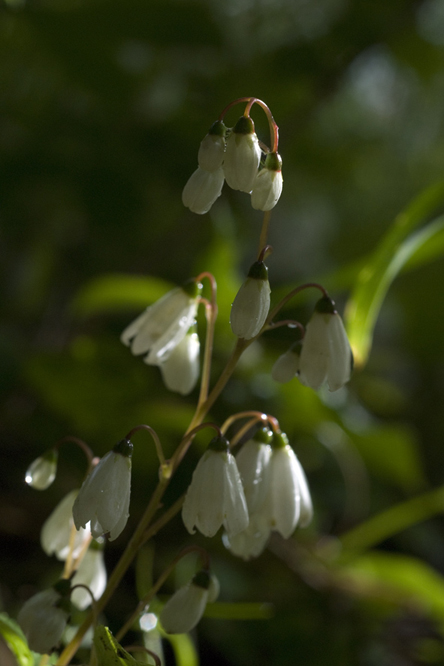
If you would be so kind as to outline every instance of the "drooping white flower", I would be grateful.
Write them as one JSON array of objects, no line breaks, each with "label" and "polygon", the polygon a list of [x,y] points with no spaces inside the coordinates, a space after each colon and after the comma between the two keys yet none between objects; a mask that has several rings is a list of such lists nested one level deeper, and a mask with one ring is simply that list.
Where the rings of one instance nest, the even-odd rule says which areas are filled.
[{"label": "drooping white flower", "polygon": [[249,193],[252,191],[254,182],[257,174],[261,156],[261,151],[256,133],[254,129],[254,124],[251,118],[242,116],[236,124],[227,140],[225,157],[223,167],[227,184],[233,189]]},{"label": "drooping white flower", "polygon": [[271,532],[271,528],[261,513],[254,513],[249,515],[249,524],[246,529],[236,535],[230,537],[225,533],[223,536],[223,543],[235,556],[240,557],[246,561],[257,557],[262,553],[266,546]]},{"label": "drooping white flower", "polygon": [[50,449],[32,462],[25,474],[25,480],[28,485],[37,490],[45,490],[52,484],[56,476],[57,469],[58,453],[57,449]]},{"label": "drooping white flower", "polygon": [[222,189],[224,182],[224,172],[221,166],[215,171],[208,171],[198,167],[190,177],[185,186],[182,195],[182,203],[193,212],[197,214],[205,214],[212,206],[221,194]]},{"label": "drooping white flower", "polygon": [[195,386],[199,376],[200,364],[200,341],[194,325],[188,332],[179,344],[173,350],[166,360],[159,365],[165,385],[169,390],[177,392],[183,395],[187,395],[192,391]]},{"label": "drooping white flower", "polygon": [[270,287],[268,279],[268,269],[262,261],[257,261],[251,266],[247,278],[239,290],[233,302],[231,310],[230,322],[233,333],[239,338],[250,339],[256,336],[262,328],[267,318],[270,306]]},{"label": "drooping white flower", "polygon": [[270,445],[272,438],[272,433],[268,428],[262,427],[256,432],[253,438],[246,442],[242,447],[236,457],[236,462],[241,479],[250,516],[255,512],[260,509],[263,504],[267,492],[268,472],[268,468],[272,451]]},{"label": "drooping white flower", "polygon": [[175,592],[165,605],[160,614],[160,621],[165,631],[170,634],[185,633],[191,631],[199,622],[205,610],[207,603],[213,601],[217,598],[219,586],[217,580],[205,570],[200,570],[189,583]]},{"label": "drooping white flower", "polygon": [[271,153],[267,155],[264,168],[259,171],[254,181],[251,196],[251,204],[254,209],[264,211],[269,211],[275,206],[281,196],[283,184],[282,171],[282,161],[278,153]]},{"label": "drooping white flower", "polygon": [[[71,534],[74,527],[72,513],[73,505],[79,491],[76,489],[67,494],[56,507],[46,520],[42,527],[40,538],[41,545],[46,554],[50,556],[54,554],[59,560],[65,561],[69,555]],[[79,554],[91,537],[91,532],[88,523],[85,529],[81,528],[75,534],[73,545],[72,556],[75,559]]]},{"label": "drooping white flower", "polygon": [[345,329],[341,318],[335,309],[333,301],[328,297],[324,297],[317,302],[315,311],[307,325],[300,356],[299,369],[299,380],[305,385],[317,391],[326,381],[331,392],[339,389],[350,379],[352,368],[352,353]]},{"label": "drooping white flower", "polygon": [[279,357],[274,364],[271,373],[272,378],[279,383],[286,383],[292,380],[297,375],[299,368],[300,351],[301,347],[300,342],[297,342],[290,347],[290,349]]},{"label": "drooping white flower", "polygon": [[18,615],[17,620],[27,639],[30,649],[41,654],[49,654],[59,643],[66,626],[70,612],[69,594],[70,590],[70,582],[66,580],[60,580],[54,586],[35,595],[25,602]]},{"label": "drooping white flower", "polygon": [[236,534],[247,527],[249,520],[245,496],[235,459],[229,451],[228,441],[222,437],[216,437],[211,441],[207,450],[199,461],[186,494],[182,510],[182,517],[186,528],[192,535],[195,531],[195,526],[204,536],[213,537],[223,524],[229,536]]},{"label": "drooping white flower", "polygon": [[[80,584],[85,585],[91,590],[95,600],[98,600],[102,595],[106,587],[107,581],[107,573],[104,560],[103,550],[97,542],[93,542],[83,558],[80,565],[72,579],[72,585],[75,586]],[[73,590],[71,597],[71,601],[82,611],[92,604],[91,596],[86,589],[80,587]]]},{"label": "drooping white flower", "polygon": [[294,452],[288,443],[285,433],[274,435],[272,446],[273,450],[269,465],[269,480],[267,497],[264,504],[263,514],[269,522],[271,530],[279,532],[285,538],[290,537],[299,522],[304,527],[311,521],[312,511],[311,499],[304,473]]},{"label": "drooping white flower", "polygon": [[74,503],[73,510],[73,517],[76,528],[85,527],[90,520],[92,537],[97,538],[108,532],[110,541],[116,539],[125,528],[129,515],[129,507],[131,483],[131,459],[133,444],[127,440],[122,440],[109,452],[99,462],[85,480]]},{"label": "drooping white flower", "polygon": [[222,165],[226,146],[225,139],[226,128],[223,122],[217,120],[212,126],[207,134],[201,142],[198,153],[198,163],[200,168],[209,172],[213,172],[219,169]]},{"label": "drooping white flower", "polygon": [[202,286],[192,280],[182,286],[172,290],[155,303],[149,307],[124,330],[121,336],[121,340],[125,345],[130,346],[132,353],[136,355],[148,353],[147,362],[156,365],[166,360],[173,350],[185,336],[195,319],[198,303],[198,299]]}]

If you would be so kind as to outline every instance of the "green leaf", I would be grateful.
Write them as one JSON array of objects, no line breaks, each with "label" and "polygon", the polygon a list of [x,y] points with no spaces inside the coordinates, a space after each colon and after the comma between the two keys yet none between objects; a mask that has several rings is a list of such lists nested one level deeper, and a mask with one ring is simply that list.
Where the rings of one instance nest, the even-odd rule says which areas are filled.
[{"label": "green leaf", "polygon": [[34,662],[34,657],[27,644],[27,641],[22,631],[16,622],[9,618],[7,614],[3,613],[0,616],[0,634],[3,637],[12,653],[16,658],[18,666],[33,666]]},{"label": "green leaf", "polygon": [[175,286],[163,280],[154,277],[119,274],[112,274],[98,277],[82,287],[74,298],[71,304],[71,310],[74,316],[81,317],[91,316],[98,313],[136,309],[142,310],[157,300]]},{"label": "green leaf", "polygon": [[108,627],[98,625],[95,630],[94,635],[94,645],[96,652],[97,662],[97,666],[140,666],[141,662],[137,661],[127,652],[119,644],[112,635]]},{"label": "green leaf", "polygon": [[398,216],[378,247],[366,264],[358,274],[357,281],[346,308],[346,326],[354,354],[356,365],[363,365],[367,360],[371,347],[374,327],[387,291],[394,279],[405,266],[427,244],[429,249],[435,237],[441,238],[444,224],[444,218],[440,217],[423,229],[413,235],[408,235],[418,226],[444,201],[444,183],[440,182],[426,190],[413,201],[407,209]]}]

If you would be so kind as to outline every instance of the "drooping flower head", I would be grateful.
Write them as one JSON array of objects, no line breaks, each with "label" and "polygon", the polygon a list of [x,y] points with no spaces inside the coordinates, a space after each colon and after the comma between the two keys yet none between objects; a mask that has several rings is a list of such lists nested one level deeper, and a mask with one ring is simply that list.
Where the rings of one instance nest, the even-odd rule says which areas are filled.
[{"label": "drooping flower head", "polygon": [[233,333],[239,338],[250,339],[256,336],[262,328],[268,316],[270,305],[270,287],[268,279],[268,270],[263,261],[256,261],[250,268],[247,278],[239,290],[233,302],[231,310],[230,322]]},{"label": "drooping flower head", "polygon": [[291,346],[290,349],[279,357],[274,364],[271,373],[272,378],[279,383],[286,383],[292,380],[299,372],[299,367],[301,347],[301,343],[298,341]]},{"label": "drooping flower head", "polygon": [[254,209],[264,211],[269,211],[276,205],[281,195],[283,186],[282,169],[282,159],[278,153],[269,153],[266,158],[264,167],[258,172],[253,184],[253,188],[251,194],[251,204]]},{"label": "drooping flower head", "polygon": [[268,475],[268,468],[272,452],[270,444],[273,436],[269,428],[264,426],[257,430],[252,439],[248,440],[242,447],[236,457],[237,466],[240,474],[250,516],[262,507],[266,496]]},{"label": "drooping flower head", "polygon": [[195,531],[195,526],[204,536],[213,537],[223,524],[229,535],[238,533],[248,526],[248,513],[244,492],[234,456],[229,451],[229,443],[223,436],[217,436],[211,441],[207,450],[199,461],[186,494],[182,510],[182,517],[186,528],[192,535]]},{"label": "drooping flower head", "polygon": [[69,599],[71,588],[70,580],[63,579],[57,582],[54,586],[35,595],[25,602],[18,615],[17,620],[27,639],[30,649],[41,654],[49,654],[59,643],[66,626],[70,613],[70,603]]},{"label": "drooping flower head", "polygon": [[165,385],[169,390],[177,392],[183,395],[187,395],[192,391],[195,386],[199,376],[200,362],[200,343],[196,323],[188,331],[184,338],[173,350],[166,360],[159,365]]},{"label": "drooping flower head", "polygon": [[97,538],[109,532],[109,541],[116,539],[125,528],[129,515],[129,507],[131,483],[131,460],[133,445],[129,440],[121,440],[113,449],[105,455],[93,469],[85,480],[74,503],[73,510],[73,517],[76,528],[84,527],[90,521],[92,537]]},{"label": "drooping flower head", "polygon": [[334,303],[329,297],[322,297],[316,305],[314,313],[307,325],[300,356],[299,369],[299,380],[305,385],[317,390],[326,382],[330,391],[335,391],[339,389],[350,379],[353,359],[350,346],[342,320],[335,308]]},{"label": "drooping flower head", "polygon": [[36,490],[45,490],[52,484],[56,476],[57,469],[58,453],[57,449],[52,448],[46,451],[44,454],[33,461],[26,472],[25,477],[26,483]]},{"label": "drooping flower head", "polygon": [[209,172],[215,172],[221,167],[224,160],[225,149],[226,147],[225,137],[227,129],[222,121],[216,121],[211,127],[207,134],[201,142],[198,153],[198,163],[200,168]]},{"label": "drooping flower head", "polygon": [[[96,541],[92,541],[80,564],[71,581],[73,586],[82,584],[89,588],[95,600],[98,600],[102,595],[106,587],[107,581],[107,573],[104,560],[103,546]],[[92,604],[91,596],[86,589],[79,587],[72,590],[71,600],[74,605],[82,611]]]},{"label": "drooping flower head", "polygon": [[[42,548],[47,555],[55,555],[59,560],[64,561],[67,559],[70,549],[71,532],[74,526],[72,512],[74,503],[79,491],[76,489],[67,494],[55,508],[43,525],[40,536],[40,540]],[[72,546],[72,556],[74,560],[85,546],[87,541],[91,538],[91,533],[88,523],[85,528],[81,528],[76,532]]]},{"label": "drooping flower head", "polygon": [[155,303],[149,307],[124,330],[121,336],[121,340],[125,345],[130,346],[132,353],[136,355],[149,353],[145,361],[150,364],[157,365],[165,361],[175,348],[182,340],[195,320],[199,296],[203,285],[191,279],[182,286],[172,290]]},{"label": "drooping flower head", "polygon": [[160,614],[160,621],[165,631],[170,634],[189,632],[198,624],[205,610],[207,603],[215,601],[218,595],[219,589],[219,585],[217,579],[206,570],[202,569],[193,578],[189,583],[175,592],[165,605]]},{"label": "drooping flower head", "polygon": [[261,156],[261,151],[256,133],[255,134],[254,123],[250,117],[241,116],[232,131],[227,140],[225,157],[223,166],[226,180],[228,185],[233,189],[249,193],[252,191],[255,179],[257,174]]}]

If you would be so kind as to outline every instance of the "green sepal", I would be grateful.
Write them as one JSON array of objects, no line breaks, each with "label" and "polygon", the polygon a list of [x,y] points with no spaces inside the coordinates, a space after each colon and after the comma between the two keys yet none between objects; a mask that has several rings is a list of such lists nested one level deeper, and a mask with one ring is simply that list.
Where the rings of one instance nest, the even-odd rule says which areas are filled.
[{"label": "green sepal", "polygon": [[338,314],[335,308],[335,304],[333,300],[327,296],[325,296],[316,303],[315,307],[315,311],[322,314]]},{"label": "green sepal", "polygon": [[229,443],[227,439],[222,435],[218,435],[211,440],[208,446],[209,450],[217,452],[229,452]]},{"label": "green sepal", "polygon": [[248,277],[259,280],[268,281],[268,269],[262,261],[255,261],[251,266],[248,273]]},{"label": "green sepal", "polygon": [[258,429],[254,435],[253,440],[262,444],[270,444],[273,438],[273,433],[267,426],[263,426]]},{"label": "green sepal", "polygon": [[273,153],[269,153],[266,157],[265,162],[265,168],[271,171],[281,171],[282,167],[282,159],[278,152]]},{"label": "green sepal", "polygon": [[234,127],[233,132],[237,134],[241,134],[246,135],[255,133],[255,129],[253,120],[249,117],[241,116]]},{"label": "green sepal", "polygon": [[210,585],[211,577],[207,570],[203,569],[196,573],[192,580],[192,584],[203,589],[208,590]]},{"label": "green sepal", "polygon": [[282,433],[274,433],[273,435],[272,446],[273,449],[277,449],[284,448],[288,445],[289,445],[289,441],[287,436],[285,433],[281,432]]},{"label": "green sepal", "polygon": [[218,120],[213,123],[208,132],[209,135],[220,136],[224,138],[227,131],[227,128],[222,121]]},{"label": "green sepal", "polygon": [[113,452],[118,453],[125,457],[130,458],[132,457],[133,449],[133,445],[131,441],[126,439],[122,439],[113,448]]},{"label": "green sepal", "polygon": [[197,282],[193,279],[190,279],[183,283],[181,287],[186,294],[192,298],[197,298],[201,292],[203,287],[201,283]]}]

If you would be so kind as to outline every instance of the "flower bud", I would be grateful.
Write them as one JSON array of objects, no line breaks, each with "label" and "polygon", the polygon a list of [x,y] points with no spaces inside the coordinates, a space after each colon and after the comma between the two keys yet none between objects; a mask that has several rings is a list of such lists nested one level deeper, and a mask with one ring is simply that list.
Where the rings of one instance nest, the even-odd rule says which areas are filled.
[{"label": "flower bud", "polygon": [[266,158],[264,168],[259,171],[254,181],[253,188],[251,194],[251,201],[253,209],[264,211],[269,211],[276,205],[282,193],[283,181],[281,168],[282,166],[282,161],[278,153],[270,153]]},{"label": "flower bud", "polygon": [[227,184],[233,189],[249,193],[252,191],[253,185],[256,178],[261,156],[261,151],[256,133],[254,129],[254,124],[251,118],[243,116],[238,120],[227,140],[225,157],[223,167]]},{"label": "flower bud", "polygon": [[273,366],[271,373],[272,378],[279,383],[286,383],[292,380],[296,375],[298,373],[300,356],[301,343],[298,342],[291,346],[289,350],[279,357]]},{"label": "flower bud", "polygon": [[191,631],[199,622],[205,610],[207,603],[214,601],[217,597],[219,585],[216,579],[205,570],[200,570],[187,585],[177,590],[165,605],[160,614],[160,621],[166,632],[171,634],[178,633],[185,633]]},{"label": "flower bud", "polygon": [[268,467],[272,451],[269,442],[271,441],[272,435],[268,428],[264,427],[259,429],[252,439],[246,442],[242,447],[236,457],[237,466],[241,477],[248,509],[250,515],[259,509],[262,505],[264,501],[267,488],[267,477]]},{"label": "flower bud", "polygon": [[267,318],[270,306],[270,287],[268,279],[268,270],[263,262],[257,261],[251,267],[246,280],[239,290],[232,305],[230,320],[231,327],[233,332],[236,336],[247,340],[255,337],[260,332]]},{"label": "flower bud", "polygon": [[200,168],[209,172],[213,172],[219,169],[222,165],[224,159],[225,147],[225,138],[226,128],[222,121],[216,121],[212,126],[207,134],[201,142],[198,153],[198,163]]},{"label": "flower bud", "polygon": [[194,388],[199,377],[200,361],[200,342],[195,325],[188,330],[188,332],[181,342],[173,349],[167,360],[159,364],[165,386],[170,390],[180,393],[182,395],[188,395]]},{"label": "flower bud", "polygon": [[45,490],[52,484],[55,478],[57,470],[58,453],[57,449],[50,449],[33,461],[26,472],[25,477],[26,483],[35,489],[40,490]]},{"label": "flower bud", "polygon": [[189,208],[193,212],[197,214],[203,214],[207,213],[220,195],[224,182],[224,173],[221,166],[214,171],[208,171],[198,167],[196,171],[191,175],[184,188],[182,195],[182,201],[185,207]]},{"label": "flower bud", "polygon": [[70,604],[69,602],[70,584],[69,580],[61,580],[52,587],[43,591],[30,598],[23,606],[19,612],[17,620],[27,639],[29,647],[32,651],[42,654],[49,654],[59,643],[68,621]]}]

